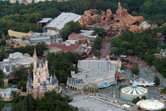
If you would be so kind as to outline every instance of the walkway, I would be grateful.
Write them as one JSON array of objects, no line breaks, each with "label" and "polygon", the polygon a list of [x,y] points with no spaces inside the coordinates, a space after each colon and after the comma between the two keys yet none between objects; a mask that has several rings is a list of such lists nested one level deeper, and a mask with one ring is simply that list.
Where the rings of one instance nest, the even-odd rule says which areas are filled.
[{"label": "walkway", "polygon": [[104,58],[109,57],[110,53],[110,39],[106,38],[103,38],[103,42],[102,40],[103,44],[102,42],[101,55],[102,53],[101,58]]}]

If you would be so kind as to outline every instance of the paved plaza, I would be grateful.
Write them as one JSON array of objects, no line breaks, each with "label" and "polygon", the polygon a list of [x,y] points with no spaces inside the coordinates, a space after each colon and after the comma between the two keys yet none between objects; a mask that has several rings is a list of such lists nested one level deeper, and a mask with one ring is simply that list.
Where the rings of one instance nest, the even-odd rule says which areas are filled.
[{"label": "paved plaza", "polygon": [[[73,97],[73,101],[69,103],[71,105],[77,107],[86,111],[120,111],[123,110],[119,107],[109,104],[106,103],[98,100],[93,97],[95,96],[80,95],[75,96]],[[110,100],[109,103],[111,103]]]},{"label": "paved plaza", "polygon": [[[138,78],[135,79],[141,78],[150,80],[154,81],[154,77],[156,76],[160,78],[160,86],[156,87],[147,87],[148,91],[148,98],[150,98],[159,99],[160,93],[161,88],[166,87],[166,81],[162,75],[155,71],[151,69],[145,68],[140,68],[140,72]],[[126,77],[125,81],[122,82],[117,84],[117,85],[107,89],[101,90],[99,90],[99,93],[106,94],[108,96],[113,97],[114,93],[116,96],[116,98],[122,99],[120,97],[119,86],[123,85],[127,85],[128,86],[133,85],[130,82],[131,79],[133,82],[133,75],[130,70],[126,69],[128,70],[125,70],[125,73]]]}]

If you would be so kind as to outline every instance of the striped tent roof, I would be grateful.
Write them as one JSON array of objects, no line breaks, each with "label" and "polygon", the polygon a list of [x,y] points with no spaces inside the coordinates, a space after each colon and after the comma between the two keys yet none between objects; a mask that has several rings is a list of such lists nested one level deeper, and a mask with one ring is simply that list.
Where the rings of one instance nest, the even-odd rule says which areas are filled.
[{"label": "striped tent roof", "polygon": [[133,96],[131,95],[136,96],[142,95],[147,93],[147,89],[142,87],[137,87],[136,83],[134,82],[132,86],[126,87],[121,90],[121,92],[125,94]]}]

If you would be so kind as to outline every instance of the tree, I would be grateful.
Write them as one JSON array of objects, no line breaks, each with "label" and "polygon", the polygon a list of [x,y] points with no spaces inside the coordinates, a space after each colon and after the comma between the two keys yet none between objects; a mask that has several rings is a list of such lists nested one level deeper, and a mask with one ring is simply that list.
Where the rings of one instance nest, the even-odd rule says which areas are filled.
[{"label": "tree", "polygon": [[145,61],[150,65],[152,65],[155,58],[155,56],[153,54],[149,54],[145,56]]},{"label": "tree", "polygon": [[3,108],[5,103],[4,102],[1,98],[0,100],[0,110],[2,110],[2,108]]},{"label": "tree", "polygon": [[142,99],[145,100],[146,98],[146,96],[142,96],[141,100]]},{"label": "tree", "polygon": [[2,70],[0,68],[0,78],[3,78],[4,76],[4,74]]},{"label": "tree", "polygon": [[124,64],[121,65],[121,70],[125,70],[125,68],[126,68]]},{"label": "tree", "polygon": [[98,34],[98,36],[102,37],[102,38],[106,36],[107,34],[103,28],[94,28],[94,34],[93,32],[94,35]]},{"label": "tree", "polygon": [[136,104],[140,99],[138,96],[136,99],[135,97],[132,101],[132,103]]},{"label": "tree", "polygon": [[160,80],[159,77],[155,76],[154,78],[154,82],[157,86],[158,85],[160,84]]},{"label": "tree", "polygon": [[101,55],[101,54],[100,50],[96,50],[94,47],[92,50],[94,55],[97,57],[100,57]]},{"label": "tree", "polygon": [[0,86],[4,85],[3,84],[3,82],[4,74],[2,70],[0,70]]},{"label": "tree", "polygon": [[98,35],[94,41],[93,48],[97,49],[95,50],[100,50],[102,46],[102,38],[99,36]]},{"label": "tree", "polygon": [[79,54],[70,52],[67,52],[63,53],[57,53],[59,54],[52,53],[48,53],[47,57],[48,59],[48,65],[50,74],[54,74],[55,71],[57,77],[59,81],[59,82],[66,83],[67,78],[70,77],[71,77],[71,71],[75,71],[76,72],[78,71],[77,66],[78,60],[81,60],[82,58]]},{"label": "tree", "polygon": [[28,73],[25,67],[23,66],[22,66],[18,68],[13,68],[13,70],[12,75],[20,80],[26,80],[27,78]]},{"label": "tree", "polygon": [[62,97],[61,95],[56,93],[55,91],[50,91],[52,92],[47,92],[45,93],[43,98],[41,98],[38,102],[38,107],[39,111],[78,111],[77,108],[75,108],[69,105],[68,102],[72,100],[70,98],[66,96],[67,97]]},{"label": "tree", "polygon": [[29,95],[28,93],[28,95],[24,97],[20,96],[18,101],[15,101],[15,103],[12,107],[12,111],[35,111],[37,106],[37,102],[36,101],[32,96],[33,95]]},{"label": "tree", "polygon": [[81,30],[81,26],[79,22],[69,21],[71,22],[66,23],[62,29],[60,30],[60,34],[64,40],[67,40],[68,39],[68,35],[74,32],[77,33]]},{"label": "tree", "polygon": [[[42,56],[45,50],[46,51],[48,49],[46,43],[42,42],[40,43],[39,43],[36,45],[37,53],[38,56]],[[33,49],[34,49],[34,48],[33,47]]]},{"label": "tree", "polygon": [[132,74],[134,74],[138,75],[139,71],[139,68],[134,66],[131,70],[132,72]]},{"label": "tree", "polygon": [[118,48],[114,47],[111,47],[110,50],[111,53],[117,55],[118,53]]}]

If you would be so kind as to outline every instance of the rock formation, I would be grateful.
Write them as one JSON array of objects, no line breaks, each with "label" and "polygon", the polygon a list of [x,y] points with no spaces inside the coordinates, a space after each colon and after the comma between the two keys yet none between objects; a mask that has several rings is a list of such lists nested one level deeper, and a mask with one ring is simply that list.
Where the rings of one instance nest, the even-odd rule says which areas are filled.
[{"label": "rock formation", "polygon": [[108,8],[106,12],[102,11],[100,15],[98,13],[97,15],[97,10],[95,9],[86,10],[84,13],[84,17],[83,17],[78,20],[82,27],[84,25],[88,27],[89,26],[100,26],[105,28],[105,29],[109,27],[109,30],[115,30],[119,31],[118,34],[118,36],[120,31],[121,33],[121,30],[124,30],[129,28],[133,33],[138,32],[140,31],[138,26],[144,21],[144,18],[141,16],[135,16],[135,17],[130,15],[127,11],[127,9],[122,8],[122,7],[119,2],[118,4],[118,8],[116,12],[116,14],[112,14],[112,11],[109,9]]}]

